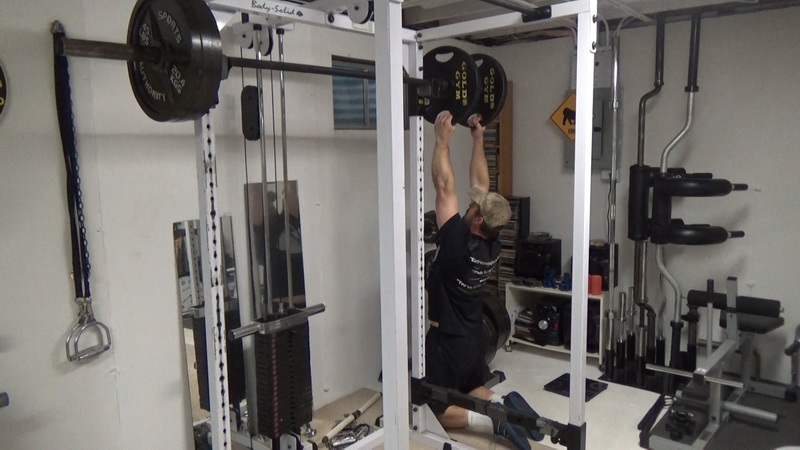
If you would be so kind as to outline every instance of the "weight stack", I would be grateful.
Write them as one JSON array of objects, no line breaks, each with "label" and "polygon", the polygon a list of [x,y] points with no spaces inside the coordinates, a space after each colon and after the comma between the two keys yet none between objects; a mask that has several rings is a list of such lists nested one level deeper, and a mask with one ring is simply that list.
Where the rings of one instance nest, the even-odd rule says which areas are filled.
[{"label": "weight stack", "polygon": [[303,324],[268,335],[256,334],[254,342],[255,348],[258,433],[274,439],[294,430],[299,430],[301,426],[311,422],[313,409],[310,361],[309,334],[309,326],[307,322]]},{"label": "weight stack", "polygon": [[[207,351],[205,317],[199,317],[193,317],[192,321],[199,400],[200,408],[210,412]],[[243,347],[241,340],[228,340],[226,349],[227,355],[227,367],[229,398],[230,404],[238,408],[239,403],[246,397],[246,390]],[[229,311],[225,313],[226,329],[232,329],[238,328],[242,325],[239,316],[239,309]]]}]

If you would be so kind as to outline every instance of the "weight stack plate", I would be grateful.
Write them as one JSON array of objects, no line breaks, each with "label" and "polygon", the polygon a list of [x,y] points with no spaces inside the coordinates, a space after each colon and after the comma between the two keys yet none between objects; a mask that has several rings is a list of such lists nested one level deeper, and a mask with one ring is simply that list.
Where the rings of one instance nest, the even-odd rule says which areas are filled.
[{"label": "weight stack plate", "polygon": [[[205,317],[194,317],[192,321],[199,397],[200,407],[206,411],[210,411],[208,372],[208,362],[207,355]],[[227,340],[227,365],[229,400],[230,404],[237,406],[246,397],[246,389],[243,346],[241,340]],[[239,328],[241,324],[238,310],[227,311],[225,316],[226,328],[231,329]]]},{"label": "weight stack plate", "polygon": [[299,428],[303,425],[312,422],[313,404],[311,381],[309,335],[309,324],[305,323],[276,333],[266,335],[256,334],[254,342],[255,347],[258,433],[274,439]]}]

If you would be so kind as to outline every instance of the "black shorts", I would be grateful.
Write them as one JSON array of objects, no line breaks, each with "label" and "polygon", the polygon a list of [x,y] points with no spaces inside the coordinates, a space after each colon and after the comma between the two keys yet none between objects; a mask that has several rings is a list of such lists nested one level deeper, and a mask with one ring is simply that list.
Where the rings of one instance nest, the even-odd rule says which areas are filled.
[{"label": "black shorts", "polygon": [[[489,378],[490,374],[485,358],[487,344],[482,333],[478,332],[467,336],[460,336],[444,333],[436,327],[431,327],[426,336],[426,381],[431,384],[468,393],[474,389],[484,385]],[[435,415],[440,415],[447,409],[448,404],[431,400],[428,404]]]}]

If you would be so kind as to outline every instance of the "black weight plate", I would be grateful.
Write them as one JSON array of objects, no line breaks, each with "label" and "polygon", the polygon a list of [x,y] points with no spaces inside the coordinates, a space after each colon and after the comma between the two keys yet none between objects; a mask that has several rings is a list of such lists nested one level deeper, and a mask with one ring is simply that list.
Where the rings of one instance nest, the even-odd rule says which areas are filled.
[{"label": "black weight plate", "polygon": [[0,67],[0,114],[1,114],[5,106],[7,95],[7,82],[1,65]]},{"label": "black weight plate", "polygon": [[424,256],[424,277],[426,281],[427,281],[431,268],[436,256],[437,250],[433,249],[426,252]]},{"label": "black weight plate", "polygon": [[483,311],[484,317],[488,317],[491,321],[496,331],[497,338],[495,350],[503,347],[509,338],[511,330],[511,322],[507,311],[505,308],[501,299],[495,296],[488,295],[483,297]]},{"label": "black weight plate", "polygon": [[203,0],[139,0],[135,6],[129,23],[128,41],[130,45],[158,48],[162,52],[160,62],[136,61],[128,62],[129,78],[137,101],[144,112],[152,119],[163,122],[193,120],[202,116],[217,103],[217,96],[222,74],[223,55],[219,31],[212,13]]},{"label": "black weight plate", "polygon": [[496,354],[497,349],[496,344],[498,337],[497,331],[491,319],[484,313],[482,323],[484,332],[487,342],[487,346],[485,356],[485,361],[487,365],[492,361]]},{"label": "black weight plate", "polygon": [[436,243],[438,239],[438,234],[439,232],[436,218],[436,214],[435,210],[430,210],[424,214],[424,218],[423,237],[425,243]]},{"label": "black weight plate", "polygon": [[433,123],[440,112],[447,110],[452,114],[454,123],[460,123],[473,114],[480,98],[479,93],[480,84],[478,68],[470,55],[464,51],[455,47],[445,46],[433,49],[423,57],[423,78],[431,83],[431,95],[422,99],[421,111],[426,120]]},{"label": "black weight plate", "polygon": [[[473,54],[472,57],[478,67],[480,82],[481,95],[475,113],[482,115],[481,123],[485,125],[490,123],[498,117],[504,105],[508,93],[507,78],[503,68],[496,59],[484,54]],[[467,125],[467,118],[459,122],[463,125]]]}]

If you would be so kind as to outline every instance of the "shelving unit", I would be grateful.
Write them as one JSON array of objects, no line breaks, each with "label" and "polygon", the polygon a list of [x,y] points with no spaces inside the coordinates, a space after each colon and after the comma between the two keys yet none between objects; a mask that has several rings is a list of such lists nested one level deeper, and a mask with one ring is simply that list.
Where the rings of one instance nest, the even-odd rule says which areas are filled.
[{"label": "shelving unit", "polygon": [[489,191],[497,192],[506,197],[511,197],[512,191],[513,127],[513,83],[508,80],[508,92],[506,100],[500,115],[493,122],[486,126],[484,137],[484,146],[490,178]]},{"label": "shelving unit", "polygon": [[488,293],[504,300],[506,295],[505,286],[513,277],[515,257],[514,243],[518,238],[527,236],[529,232],[530,201],[528,197],[512,197],[513,125],[513,83],[509,80],[507,97],[503,109],[497,119],[487,125],[484,137],[484,146],[490,178],[490,191],[499,193],[508,199],[512,209],[512,217],[507,227],[500,233],[501,252],[500,259],[494,273],[489,279],[485,288]]},{"label": "shelving unit", "polygon": [[[537,302],[546,297],[560,297],[566,303],[571,301],[572,292],[549,288],[524,286],[511,283],[506,283],[505,287],[506,293],[506,306],[510,314],[513,328],[520,313],[525,309],[532,306]],[[571,350],[563,346],[542,345],[517,337],[512,333],[507,350],[511,349],[511,343],[520,344],[544,350],[569,354]],[[601,366],[603,362],[602,345],[605,335],[605,328],[602,317],[598,317],[597,325],[599,329],[598,348],[596,352],[587,352],[587,358],[597,359]],[[594,295],[588,294],[588,301],[597,303],[597,313],[601,315],[604,308],[605,299],[604,295]]]}]

